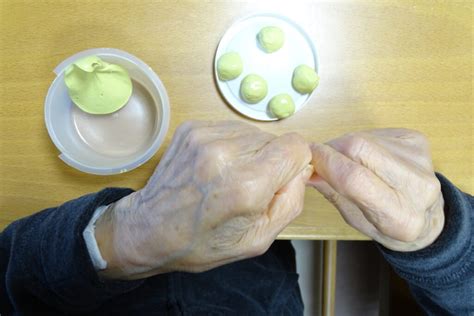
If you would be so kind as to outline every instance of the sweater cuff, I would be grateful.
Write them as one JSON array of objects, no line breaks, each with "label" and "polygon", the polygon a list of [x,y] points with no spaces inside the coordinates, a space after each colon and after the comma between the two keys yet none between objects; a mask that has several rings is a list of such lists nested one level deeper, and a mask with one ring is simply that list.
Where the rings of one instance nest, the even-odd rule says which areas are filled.
[{"label": "sweater cuff", "polygon": [[49,287],[66,305],[75,306],[77,310],[88,309],[91,302],[97,303],[132,290],[142,284],[143,280],[133,281],[122,281],[104,280],[99,277],[93,265],[83,235],[83,233],[97,207],[110,204],[132,193],[132,189],[108,188],[97,193],[84,196],[61,205],[56,211],[51,213],[45,221],[44,229],[41,233],[40,249],[41,253],[41,265],[44,270],[45,279]]},{"label": "sweater cuff", "polygon": [[104,205],[98,207],[93,214],[91,219],[85,229],[83,235],[90,258],[96,271],[103,270],[107,268],[107,262],[103,258],[100,251],[95,235],[96,222],[109,207]]},{"label": "sweater cuff", "polygon": [[404,278],[411,283],[420,287],[433,286],[445,286],[456,282],[468,273],[473,263],[473,240],[472,208],[467,194],[460,191],[441,174],[437,174],[441,187],[445,203],[444,211],[445,215],[445,225],[440,235],[434,243],[423,249],[412,252],[399,252],[390,250],[379,244],[377,244],[386,260],[390,263],[400,276]]}]

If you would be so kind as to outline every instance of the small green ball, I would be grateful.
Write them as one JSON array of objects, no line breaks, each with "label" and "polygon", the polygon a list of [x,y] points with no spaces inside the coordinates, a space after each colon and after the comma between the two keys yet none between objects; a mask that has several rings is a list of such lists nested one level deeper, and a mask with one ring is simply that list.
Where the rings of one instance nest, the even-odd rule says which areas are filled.
[{"label": "small green ball", "polygon": [[294,102],[292,98],[289,94],[283,93],[275,96],[270,100],[269,104],[269,108],[272,114],[281,119],[281,118],[285,118],[291,116],[295,111],[295,106]]},{"label": "small green ball", "polygon": [[242,81],[240,87],[240,93],[243,100],[248,103],[253,104],[257,103],[264,99],[267,94],[268,90],[267,84],[265,80],[261,76],[254,74],[248,74]]},{"label": "small green ball", "polygon": [[314,69],[306,65],[300,65],[295,68],[293,73],[292,82],[294,89],[298,92],[302,94],[306,94],[310,93],[318,86],[320,78]]},{"label": "small green ball", "polygon": [[243,63],[241,58],[239,54],[235,52],[224,53],[218,60],[217,65],[217,70],[219,79],[225,81],[234,79],[238,77],[242,73],[243,69]]},{"label": "small green ball", "polygon": [[272,53],[280,49],[283,45],[285,40],[285,36],[283,31],[279,28],[274,26],[268,26],[261,29],[257,36],[258,41],[261,47],[264,51],[268,53]]}]

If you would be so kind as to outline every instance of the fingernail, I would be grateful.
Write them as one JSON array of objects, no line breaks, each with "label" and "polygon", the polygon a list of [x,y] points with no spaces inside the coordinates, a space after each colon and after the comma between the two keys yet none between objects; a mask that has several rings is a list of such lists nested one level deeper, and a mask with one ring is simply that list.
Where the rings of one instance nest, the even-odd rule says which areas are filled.
[{"label": "fingernail", "polygon": [[314,172],[314,167],[311,165],[307,165],[303,171],[302,174],[302,178],[303,178],[305,182],[309,180],[313,174]]}]

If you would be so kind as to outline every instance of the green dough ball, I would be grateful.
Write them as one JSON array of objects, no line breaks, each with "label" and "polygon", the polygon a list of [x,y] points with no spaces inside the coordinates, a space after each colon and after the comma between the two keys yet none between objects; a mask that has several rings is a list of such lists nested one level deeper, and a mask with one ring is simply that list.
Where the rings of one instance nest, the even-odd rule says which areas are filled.
[{"label": "green dough ball", "polygon": [[64,78],[71,100],[82,110],[91,114],[108,114],[116,111],[125,106],[132,94],[132,82],[127,70],[118,65],[108,63],[95,56],[88,56],[76,61],[66,69]]},{"label": "green dough ball", "polygon": [[268,53],[272,53],[280,49],[283,45],[285,40],[285,36],[283,31],[279,28],[274,26],[268,26],[261,29],[257,36],[258,41],[263,50]]},{"label": "green dough ball", "polygon": [[269,108],[272,113],[278,118],[284,118],[288,117],[294,113],[295,111],[295,105],[293,100],[289,94],[283,93],[284,94],[279,94],[275,96],[270,100],[269,104]]},{"label": "green dough ball", "polygon": [[306,65],[299,65],[294,69],[292,80],[292,84],[295,90],[302,94],[310,93],[318,86],[320,78],[314,69]]},{"label": "green dough ball", "polygon": [[243,100],[248,103],[252,104],[257,103],[264,99],[267,94],[268,90],[266,81],[260,76],[255,74],[249,74],[242,80],[240,88],[240,93]]},{"label": "green dough ball", "polygon": [[243,64],[241,59],[238,53],[234,52],[224,53],[218,60],[217,65],[217,70],[219,79],[225,81],[234,79],[238,77],[242,73],[243,69]]}]

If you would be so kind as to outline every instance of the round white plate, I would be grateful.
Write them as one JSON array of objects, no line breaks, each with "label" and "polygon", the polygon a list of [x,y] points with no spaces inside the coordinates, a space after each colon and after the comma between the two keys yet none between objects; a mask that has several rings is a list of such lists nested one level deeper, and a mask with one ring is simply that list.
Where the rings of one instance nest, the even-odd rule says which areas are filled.
[{"label": "round white plate", "polygon": [[[214,63],[214,73],[218,87],[222,95],[233,108],[245,116],[258,120],[265,121],[278,120],[267,109],[268,103],[273,96],[282,93],[289,93],[295,102],[295,112],[299,111],[308,101],[317,88],[310,94],[301,95],[293,89],[291,82],[294,69],[299,65],[306,64],[318,71],[318,60],[315,46],[308,34],[296,23],[284,16],[270,13],[261,13],[248,16],[239,20],[230,27],[222,38],[217,48]],[[245,76],[252,73],[260,75],[268,82],[268,94],[263,100],[256,104],[249,104],[243,101],[240,96],[240,83]],[[217,74],[217,61],[221,55],[233,51],[239,53],[243,62],[243,72],[238,78],[228,81],[220,81]],[[285,41],[283,47],[274,53],[266,53],[258,46],[257,35],[264,26],[276,26],[282,29],[285,34]]]}]

